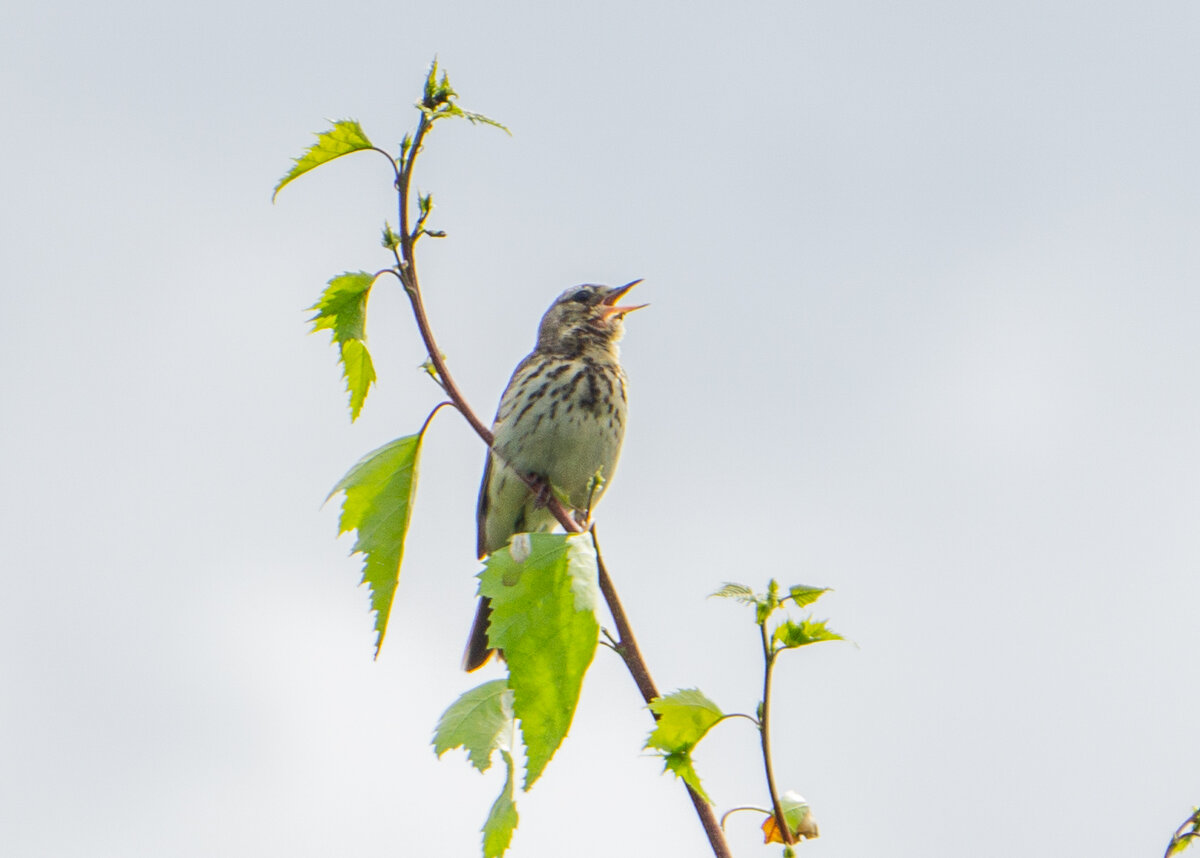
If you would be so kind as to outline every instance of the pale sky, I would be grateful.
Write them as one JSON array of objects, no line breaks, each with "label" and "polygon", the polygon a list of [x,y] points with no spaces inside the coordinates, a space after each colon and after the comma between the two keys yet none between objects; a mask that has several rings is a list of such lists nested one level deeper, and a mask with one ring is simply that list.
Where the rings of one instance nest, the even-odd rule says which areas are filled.
[{"label": "pale sky", "polygon": [[[472,856],[502,774],[478,775],[457,751],[435,760],[429,744],[436,718],[461,692],[498,673],[465,676],[457,668],[474,609],[474,505],[484,450],[453,413],[440,416],[425,449],[415,517],[386,647],[374,662],[367,596],[325,493],[362,453],[417,429],[436,397],[405,302],[386,282],[370,305],[367,334],[382,381],[352,426],[328,336],[306,336],[306,311],[335,273],[386,266],[377,232],[395,210],[386,166],[377,155],[342,159],[270,198],[272,186],[328,119],[356,117],[379,146],[395,149],[434,53],[469,108],[503,120],[515,134],[449,123],[432,135],[416,179],[450,238],[421,247],[422,280],[442,348],[476,409],[488,416],[548,303],[570,284],[644,279],[623,347],[632,404],[624,457],[597,516],[608,562],[661,689],[699,687],[728,711],[753,711],[761,679],[754,626],[737,606],[705,597],[725,581],[833,586],[815,613],[857,643],[816,646],[782,659],[775,704],[778,781],[811,800],[823,837],[799,848],[807,856],[1157,856],[1200,796],[1196,655],[1200,650],[1200,169],[1200,8],[1189,2],[444,3],[89,3],[11,4],[0,14],[0,266],[6,273],[0,339],[0,541],[6,586],[0,624],[0,853],[17,858]],[[569,739],[528,796],[510,856],[705,855],[708,848],[683,789],[640,749],[652,722],[617,658],[599,652]],[[696,765],[719,809],[766,802],[753,727],[735,718],[701,744]],[[733,817],[728,838],[738,858],[774,855],[750,817]]]}]

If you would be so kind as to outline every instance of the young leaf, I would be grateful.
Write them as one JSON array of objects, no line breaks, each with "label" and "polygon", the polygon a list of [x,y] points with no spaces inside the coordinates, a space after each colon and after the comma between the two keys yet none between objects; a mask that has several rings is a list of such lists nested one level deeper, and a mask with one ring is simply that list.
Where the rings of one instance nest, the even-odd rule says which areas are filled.
[{"label": "young leaf", "polygon": [[514,766],[512,755],[503,749],[501,753],[505,763],[507,772],[506,782],[503,791],[493,804],[483,827],[483,858],[501,858],[510,845],[513,833],[518,823],[518,815],[514,800]]},{"label": "young leaf", "polygon": [[595,611],[599,596],[595,552],[588,534],[532,534],[516,536],[513,541],[528,548],[516,557],[508,546],[490,554],[480,575],[479,593],[491,599],[490,645],[503,650],[509,671],[508,685],[513,691],[513,711],[519,720],[526,751],[525,790],[530,788],[562,742],[571,724],[585,672],[592,661],[598,641],[599,626]]},{"label": "young leaf", "polygon": [[463,693],[441,716],[436,727],[433,743],[436,755],[440,757],[449,749],[461,747],[467,751],[468,759],[481,773],[490,768],[493,750],[508,750],[506,737],[513,722],[512,694],[504,680],[493,680]]},{"label": "young leaf", "polygon": [[348,119],[334,122],[331,129],[317,134],[317,142],[293,161],[294,165],[275,187],[272,200],[276,198],[281,189],[296,178],[325,163],[346,154],[361,150],[374,148],[357,121]]},{"label": "young leaf", "polygon": [[449,86],[447,75],[443,72],[440,87],[437,79],[438,63],[435,57],[430,66],[426,79],[423,93],[422,106],[432,109],[448,95],[456,95]]},{"label": "young leaf", "polygon": [[309,320],[313,325],[312,332],[327,329],[332,332],[333,341],[340,344],[350,340],[362,340],[365,336],[365,314],[367,301],[375,276],[365,271],[347,272],[330,279],[318,302],[307,309],[316,311],[316,315]]},{"label": "young leaf", "polygon": [[659,717],[655,727],[647,739],[645,747],[658,749],[666,752],[689,751],[700,741],[710,728],[726,716],[717,705],[697,689],[684,689],[659,698],[649,704],[649,708]]},{"label": "young leaf", "polygon": [[726,583],[719,590],[712,593],[709,597],[729,598],[744,604],[754,604],[758,601],[756,595],[752,589],[746,585],[734,583]]},{"label": "young leaf", "polygon": [[376,379],[376,375],[371,357],[362,340],[350,340],[342,344],[340,351],[343,373],[350,398],[350,407],[352,423],[360,415],[369,387]]},{"label": "young leaf", "polygon": [[343,273],[331,279],[318,302],[308,309],[318,311],[309,321],[313,324],[312,332],[326,329],[331,330],[333,341],[337,344],[349,395],[352,422],[359,416],[370,386],[377,379],[372,360],[365,344],[365,322],[366,306],[375,275],[360,271]]},{"label": "young leaf", "polygon": [[[458,93],[450,86],[446,72],[442,73],[440,81],[437,76],[438,66],[436,59],[431,64],[426,80],[422,100],[417,106],[425,115],[429,122],[433,122],[446,117],[456,117],[465,118],[473,124],[486,124],[500,129],[511,135],[511,131],[501,123],[481,114],[464,110],[456,104]],[[408,147],[402,147],[402,160]]]},{"label": "young leaf", "polygon": [[725,717],[720,708],[697,689],[684,689],[659,698],[650,703],[649,707],[658,717],[656,726],[647,739],[645,747],[663,751],[664,769],[672,771],[706,801],[712,803],[703,788],[689,753],[711,728]]},{"label": "young leaf", "polygon": [[423,433],[400,438],[364,456],[332,489],[326,500],[339,492],[344,492],[338,535],[356,529],[357,536],[352,552],[365,555],[362,581],[370,588],[372,609],[375,613],[376,646],[375,653],[377,657],[385,635],[392,602],[397,583],[417,480],[417,464]]},{"label": "young leaf", "polygon": [[843,640],[842,636],[827,628],[827,621],[815,621],[809,618],[799,622],[788,619],[775,630],[773,638],[785,648],[795,648],[822,641]]},{"label": "young leaf", "polygon": [[482,124],[497,128],[512,136],[512,132],[503,124],[482,114],[469,111],[461,111],[461,115],[473,124]]},{"label": "young leaf", "polygon": [[800,585],[794,585],[789,590],[789,595],[795,605],[802,608],[814,603],[820,596],[829,591],[830,588],[819,588]]},{"label": "young leaf", "polygon": [[670,770],[685,782],[698,795],[707,803],[712,804],[712,800],[703,788],[700,780],[694,768],[691,756],[686,752],[680,751],[664,755],[664,771]]}]

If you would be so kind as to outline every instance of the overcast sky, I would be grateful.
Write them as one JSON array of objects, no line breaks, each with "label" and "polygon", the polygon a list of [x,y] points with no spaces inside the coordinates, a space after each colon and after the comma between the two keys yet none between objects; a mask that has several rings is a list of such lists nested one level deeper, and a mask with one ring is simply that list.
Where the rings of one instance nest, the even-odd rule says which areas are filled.
[{"label": "overcast sky", "polygon": [[[598,515],[606,556],[660,688],[699,687],[729,711],[753,711],[760,683],[754,626],[737,606],[704,597],[727,580],[833,586],[816,613],[858,644],[820,644],[781,661],[775,709],[778,781],[811,800],[823,837],[800,848],[809,856],[1156,856],[1199,797],[1200,646],[1200,170],[1200,9],[1192,2],[431,3],[226,1],[66,3],[9,3],[0,14],[0,258],[5,302],[0,324],[0,565],[0,853],[18,858],[472,856],[501,774],[478,775],[457,751],[436,761],[428,744],[439,712],[478,680],[457,670],[474,607],[474,503],[484,452],[459,419],[443,413],[427,443],[412,531],[385,650],[374,662],[367,596],[325,493],[361,454],[417,428],[437,396],[404,301],[386,280],[371,303],[367,332],[382,382],[352,426],[328,336],[306,336],[306,310],[333,274],[387,265],[377,232],[394,210],[387,167],[376,155],[340,160],[270,198],[273,185],[328,119],[356,117],[378,145],[392,149],[417,116],[410,106],[436,52],[466,106],[503,120],[514,133],[447,123],[432,135],[416,180],[450,238],[421,246],[422,279],[441,345],[469,398],[488,416],[550,300],[569,284],[644,279],[623,347],[633,400],[623,460]],[[599,652],[569,740],[527,796],[512,856],[699,855],[708,848],[682,788],[640,749],[651,721],[616,657]],[[696,766],[719,807],[766,803],[752,726],[734,719],[700,746]],[[739,858],[770,854],[751,816],[734,816],[728,837]]]}]

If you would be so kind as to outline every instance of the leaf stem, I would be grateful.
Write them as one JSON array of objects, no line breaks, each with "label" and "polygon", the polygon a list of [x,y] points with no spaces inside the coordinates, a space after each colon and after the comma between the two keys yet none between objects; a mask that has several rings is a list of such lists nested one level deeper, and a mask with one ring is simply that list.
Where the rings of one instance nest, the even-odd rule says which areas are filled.
[{"label": "leaf stem", "polygon": [[759,725],[765,772],[772,807],[777,826],[786,845],[790,845],[798,842],[786,820],[780,800],[774,776],[770,743],[770,720],[769,716],[772,674],[777,651],[773,649],[766,629],[766,616],[760,624],[760,629],[764,660],[764,676],[762,706],[759,721]]},{"label": "leaf stem", "polygon": [[375,146],[371,146],[368,151],[376,151],[383,155],[390,163],[395,174],[395,182],[399,183],[401,177],[400,174],[400,170],[396,162],[388,152]]},{"label": "leaf stem", "polygon": [[771,812],[755,806],[739,806],[728,810],[720,817],[720,825],[723,830],[727,820],[733,813],[747,811],[754,811],[763,814],[767,816],[771,816]]}]

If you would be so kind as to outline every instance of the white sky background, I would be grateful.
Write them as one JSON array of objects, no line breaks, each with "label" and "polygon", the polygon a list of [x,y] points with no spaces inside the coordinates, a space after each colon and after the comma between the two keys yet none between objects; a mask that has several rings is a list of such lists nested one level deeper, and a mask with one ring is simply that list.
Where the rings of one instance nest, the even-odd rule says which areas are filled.
[{"label": "white sky background", "polygon": [[[421,246],[422,277],[443,349],[477,408],[488,416],[549,301],[568,284],[646,279],[624,346],[634,406],[622,465],[599,515],[605,551],[660,688],[700,687],[728,710],[752,711],[760,680],[754,627],[736,606],[704,598],[726,580],[832,585],[817,612],[860,646],[826,644],[783,659],[776,703],[778,780],[812,801],[824,835],[801,850],[812,856],[1156,856],[1200,795],[1197,749],[1200,471],[1200,195],[1200,13],[1192,2],[616,4],[215,3],[9,4],[0,15],[0,253],[5,309],[0,327],[0,546],[0,852],[9,857],[472,855],[501,775],[478,776],[458,752],[436,761],[427,743],[441,709],[478,680],[456,670],[474,607],[473,510],[483,451],[461,422],[444,413],[428,443],[406,562],[383,656],[373,663],[367,597],[323,494],[362,453],[416,428],[436,398],[405,304],[385,280],[367,326],[382,382],[352,427],[327,336],[306,337],[305,311],[334,273],[386,265],[377,231],[394,212],[386,165],[375,155],[344,159],[288,187],[272,208],[270,189],[327,118],[357,117],[377,144],[394,149],[435,52],[468,107],[502,119],[515,135],[450,123],[433,134],[417,175],[450,239]],[[570,738],[521,807],[512,856],[704,855],[707,847],[683,790],[639,749],[651,722],[615,656],[599,652]],[[752,727],[735,719],[701,746],[697,767],[720,807],[765,802]],[[773,855],[748,816],[734,818],[729,837],[738,856]]]}]

